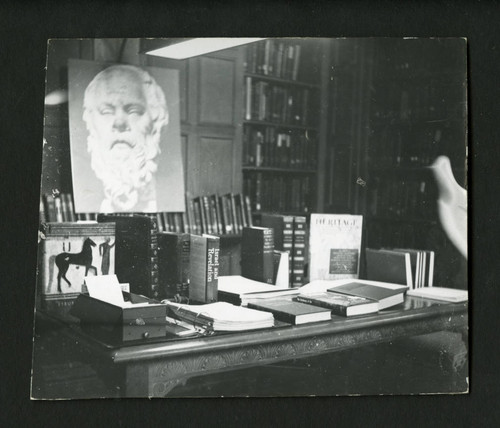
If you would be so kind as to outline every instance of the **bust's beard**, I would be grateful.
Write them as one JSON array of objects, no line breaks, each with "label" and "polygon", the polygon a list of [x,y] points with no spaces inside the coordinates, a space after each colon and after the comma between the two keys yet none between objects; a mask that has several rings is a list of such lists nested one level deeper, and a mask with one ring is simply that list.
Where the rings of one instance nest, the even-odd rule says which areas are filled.
[{"label": "bust's beard", "polygon": [[154,178],[157,168],[156,158],[160,152],[159,143],[159,135],[147,135],[144,142],[136,144],[133,148],[122,150],[105,149],[103,145],[91,134],[88,138],[88,150],[91,156],[91,168],[103,184],[105,200],[101,206],[100,212],[143,211],[156,211],[156,184]]}]

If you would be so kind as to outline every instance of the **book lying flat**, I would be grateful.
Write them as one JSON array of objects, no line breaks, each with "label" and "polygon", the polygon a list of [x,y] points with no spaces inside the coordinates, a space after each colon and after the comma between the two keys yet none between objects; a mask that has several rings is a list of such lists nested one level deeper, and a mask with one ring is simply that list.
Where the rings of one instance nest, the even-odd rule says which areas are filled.
[{"label": "book lying flat", "polygon": [[256,302],[250,302],[247,307],[272,313],[276,319],[285,322],[292,324],[303,324],[313,322],[331,320],[331,311],[332,310],[294,301],[290,298],[282,297],[283,298],[267,299]]},{"label": "book lying flat", "polygon": [[452,302],[463,302],[468,301],[468,290],[463,290],[441,287],[423,287],[418,289],[410,290],[406,293],[410,296],[420,297],[443,301]]},{"label": "book lying flat", "polygon": [[322,293],[306,295],[301,294],[293,298],[295,301],[313,305],[330,309],[333,314],[343,316],[352,316],[378,312],[379,306],[378,302],[371,299],[355,296],[351,296],[327,291]]},{"label": "book lying flat", "polygon": [[409,287],[395,284],[372,281],[357,281],[353,281],[330,288],[326,291],[337,293],[367,298],[369,299],[376,300],[379,304],[379,310],[381,310],[402,303],[404,300],[404,294]]},{"label": "book lying flat", "polygon": [[253,280],[237,275],[232,275],[228,276],[219,276],[218,295],[219,300],[243,306],[247,306],[249,302],[262,299],[266,299],[289,295],[296,295],[299,293],[298,288],[281,287]]},{"label": "book lying flat", "polygon": [[201,305],[190,305],[167,302],[167,305],[177,317],[184,321],[189,322],[196,326],[201,326],[216,331],[237,331],[250,330],[273,327],[275,322],[272,314],[256,310],[238,306],[225,302],[219,302]]}]

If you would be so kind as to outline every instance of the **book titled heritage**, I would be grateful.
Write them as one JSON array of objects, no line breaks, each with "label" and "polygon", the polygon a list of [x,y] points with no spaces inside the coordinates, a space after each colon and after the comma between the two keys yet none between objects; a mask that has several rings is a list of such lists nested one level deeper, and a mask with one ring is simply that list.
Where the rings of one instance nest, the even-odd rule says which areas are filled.
[{"label": "book titled heritage", "polygon": [[116,251],[115,271],[120,283],[129,283],[131,293],[157,298],[160,296],[158,278],[158,247],[157,234],[158,230],[156,217],[139,214],[99,214],[97,218],[99,223],[114,222],[116,226]]},{"label": "book titled heritage", "polygon": [[330,320],[331,318],[331,310],[329,309],[302,303],[292,300],[292,298],[282,298],[268,299],[256,302],[249,302],[247,307],[272,313],[275,319],[294,325]]},{"label": "book titled heritage", "polygon": [[358,278],[359,273],[363,217],[359,215],[321,214],[311,214],[310,227],[310,254],[309,277],[310,281],[327,279],[332,280],[349,278],[353,279]]},{"label": "book titled heritage", "polygon": [[172,298],[176,296],[189,297],[189,280],[190,258],[190,235],[186,233],[163,232],[159,232],[157,236],[158,242],[159,287],[161,299]]},{"label": "book titled heritage", "polygon": [[374,281],[363,281],[359,280],[357,281],[349,282],[329,288],[327,291],[339,294],[361,297],[377,301],[379,305],[379,310],[381,310],[402,303],[404,300],[404,295],[408,288],[409,287],[401,285]]},{"label": "book titled heritage", "polygon": [[190,270],[189,297],[191,301],[202,303],[211,303],[217,301],[218,285],[219,263],[220,237],[205,234],[201,236],[197,235],[190,235],[190,253],[189,260]]},{"label": "book titled heritage", "polygon": [[274,230],[271,228],[252,226],[243,229],[241,245],[241,272],[244,277],[269,284],[273,284],[274,272],[273,260],[274,242]]},{"label": "book titled heritage", "polygon": [[347,317],[349,316],[362,315],[377,312],[379,308],[378,302],[367,298],[336,293],[330,291],[321,293],[308,295],[301,294],[293,298],[295,301],[313,305],[330,309],[333,314]]}]

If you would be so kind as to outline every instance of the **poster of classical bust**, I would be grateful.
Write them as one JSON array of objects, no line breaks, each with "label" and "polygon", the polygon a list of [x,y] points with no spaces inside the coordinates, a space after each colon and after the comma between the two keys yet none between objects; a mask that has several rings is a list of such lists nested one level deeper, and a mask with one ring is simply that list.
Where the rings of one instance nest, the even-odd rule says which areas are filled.
[{"label": "poster of classical bust", "polygon": [[115,212],[139,212],[148,213],[172,211],[184,211],[184,189],[179,120],[179,79],[177,70],[161,69],[124,64],[110,64],[80,60],[70,60],[68,65],[70,138],[73,190],[76,213]]}]

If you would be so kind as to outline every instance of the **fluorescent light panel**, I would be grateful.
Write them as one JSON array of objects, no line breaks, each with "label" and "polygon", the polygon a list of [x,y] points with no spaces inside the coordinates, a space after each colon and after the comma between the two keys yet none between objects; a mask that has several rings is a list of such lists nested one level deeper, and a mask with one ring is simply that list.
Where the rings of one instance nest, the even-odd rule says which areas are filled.
[{"label": "fluorescent light panel", "polygon": [[180,60],[209,53],[242,45],[261,40],[263,38],[195,38],[181,42],[147,52],[148,55],[151,55]]}]

